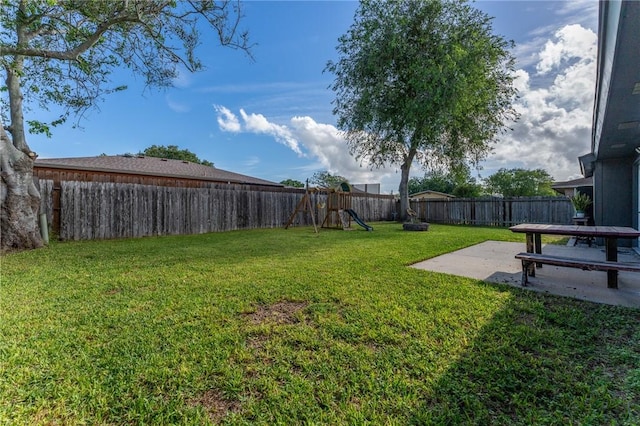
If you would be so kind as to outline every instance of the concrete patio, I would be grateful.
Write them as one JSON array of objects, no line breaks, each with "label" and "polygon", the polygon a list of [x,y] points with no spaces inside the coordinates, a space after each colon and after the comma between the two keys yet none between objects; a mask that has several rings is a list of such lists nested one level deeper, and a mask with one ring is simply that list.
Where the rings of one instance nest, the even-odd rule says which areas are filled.
[{"label": "concrete patio", "polygon": [[[618,289],[607,289],[607,273],[546,265],[536,270],[536,277],[532,277],[527,287],[521,287],[522,270],[520,261],[514,258],[516,254],[525,250],[524,243],[488,241],[477,245],[414,264],[415,268],[461,276],[514,286],[520,288],[579,299],[599,303],[640,308],[640,274],[628,272],[619,272]],[[588,259],[605,259],[604,248],[596,246],[590,247],[586,244],[572,245],[572,239],[569,245],[543,245],[543,253],[560,256]],[[618,248],[618,261],[640,263],[640,256],[629,248]]]}]

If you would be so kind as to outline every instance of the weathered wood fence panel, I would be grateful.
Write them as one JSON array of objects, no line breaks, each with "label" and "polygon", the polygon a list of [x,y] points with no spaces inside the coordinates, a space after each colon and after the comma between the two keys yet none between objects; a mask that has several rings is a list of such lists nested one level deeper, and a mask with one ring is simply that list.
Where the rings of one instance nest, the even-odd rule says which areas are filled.
[{"label": "weathered wood fence panel", "polygon": [[39,186],[41,197],[41,213],[44,212],[47,218],[47,223],[52,223],[53,219],[53,199],[52,195],[53,191],[53,180],[38,180],[40,181],[35,183]]},{"label": "weathered wood fence panel", "polygon": [[490,226],[510,226],[521,223],[538,223],[571,224],[574,211],[570,201],[565,197],[526,197],[500,198],[488,197],[469,199],[449,199],[443,200],[435,199],[411,201],[411,208],[417,212],[419,218],[428,222],[454,224],[466,224]]}]

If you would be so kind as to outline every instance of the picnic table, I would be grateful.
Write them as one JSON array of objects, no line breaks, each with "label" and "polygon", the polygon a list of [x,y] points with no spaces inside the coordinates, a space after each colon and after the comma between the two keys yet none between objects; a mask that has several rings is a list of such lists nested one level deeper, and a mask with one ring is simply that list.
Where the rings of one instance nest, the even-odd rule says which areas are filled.
[{"label": "picnic table", "polygon": [[[609,288],[618,288],[618,271],[623,270],[640,272],[640,266],[618,263],[617,250],[617,238],[631,239],[640,237],[640,231],[630,227],[569,225],[531,224],[525,223],[508,228],[513,232],[526,234],[526,252],[532,255],[521,253],[515,257],[523,259],[523,284],[526,284],[527,274],[535,277],[535,266],[539,267],[544,263],[560,266],[575,267],[588,270],[602,270],[607,272],[607,283]],[[541,234],[570,236],[590,238],[603,238],[605,242],[606,261],[596,261],[584,259],[560,258],[556,256],[546,256],[542,254]]]}]

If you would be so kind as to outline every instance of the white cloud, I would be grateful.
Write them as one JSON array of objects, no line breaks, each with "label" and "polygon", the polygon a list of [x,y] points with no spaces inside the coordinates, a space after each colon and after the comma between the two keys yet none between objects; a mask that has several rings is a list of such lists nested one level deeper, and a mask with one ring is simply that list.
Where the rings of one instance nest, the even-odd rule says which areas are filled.
[{"label": "white cloud", "polygon": [[[573,0],[569,1],[541,2],[531,6],[533,8],[546,8],[551,16],[546,20],[544,25],[536,28],[525,34],[520,34],[520,39],[517,43],[513,52],[517,60],[517,66],[529,70],[529,67],[536,65],[540,58],[540,54],[544,49],[549,40],[554,37],[559,28],[569,27],[573,25],[577,28],[588,29],[594,34],[598,27],[598,14],[599,2],[596,0]],[[553,45],[549,47],[553,51]]]},{"label": "white cloud", "polygon": [[530,79],[529,75],[524,69],[519,69],[514,72],[515,75],[514,86],[518,91],[518,93],[523,93],[529,90]]},{"label": "white cloud", "polygon": [[594,32],[577,25],[567,25],[557,31],[553,40],[549,40],[540,51],[536,74],[532,76],[524,70],[518,70],[516,84],[521,96],[515,105],[521,115],[520,120],[512,126],[513,130],[501,137],[493,155],[484,164],[488,176],[499,167],[544,168],[557,180],[563,180],[574,176],[579,172],[578,157],[588,152],[590,148],[591,126],[595,85],[597,38]]},{"label": "white cloud", "polygon": [[563,1],[555,3],[559,6],[556,10],[556,14],[564,19],[565,25],[569,23],[581,24],[584,27],[593,28],[593,29],[597,28],[599,7],[599,1],[595,0],[572,0],[570,1]]},{"label": "white cloud", "polygon": [[262,114],[248,114],[241,108],[242,126],[232,112],[222,106],[217,106],[218,120],[221,130],[227,131],[228,123],[234,119],[238,124],[238,131],[270,135],[277,141],[287,146],[298,155],[309,158],[312,162],[304,167],[304,171],[308,173],[323,170],[346,177],[350,181],[356,183],[381,183],[385,192],[397,189],[397,176],[392,169],[377,169],[371,170],[366,162],[358,162],[350,155],[346,142],[341,133],[335,126],[316,122],[313,118],[306,116],[296,116],[290,119],[290,126],[273,123]]},{"label": "white cloud", "polygon": [[222,131],[236,133],[241,131],[241,127],[240,123],[238,119],[230,110],[223,106],[218,105],[214,105],[214,109],[216,110],[217,114],[217,121]]},{"label": "white cloud", "polygon": [[177,76],[173,79],[172,83],[174,87],[181,88],[187,88],[191,86],[192,82],[191,72],[183,66],[179,66],[177,70]]},{"label": "white cloud", "polygon": [[300,156],[304,156],[297,140],[290,130],[285,126],[269,122],[262,114],[248,114],[242,109],[239,111],[244,122],[245,131],[254,133],[271,135],[279,142],[290,148]]},{"label": "white cloud", "polygon": [[293,117],[290,122],[294,132],[304,146],[317,161],[320,165],[319,169],[327,170],[332,173],[346,177],[352,183],[376,183],[381,182],[386,191],[397,188],[397,178],[391,169],[371,169],[367,161],[358,162],[349,152],[347,144],[341,133],[334,125],[318,123],[309,116],[304,117]]},{"label": "white cloud", "polygon": [[581,60],[587,58],[595,58],[597,43],[597,35],[592,31],[583,27],[578,24],[571,24],[563,27],[554,34],[557,41],[548,40],[539,55],[540,60],[536,66],[536,68],[539,74],[544,74],[558,68],[566,62],[577,58]]},{"label": "white cloud", "polygon": [[269,135],[273,137],[280,143],[286,146],[300,156],[304,155],[295,136],[287,126],[275,124],[271,122],[262,114],[248,114],[241,108],[240,113],[243,123],[241,123],[237,116],[226,107],[219,105],[214,105],[217,115],[217,121],[221,130],[234,133],[245,132]]},{"label": "white cloud", "polygon": [[252,168],[260,163],[260,158],[256,156],[250,156],[250,157],[246,159],[243,163],[244,166]]},{"label": "white cloud", "polygon": [[190,107],[188,105],[177,102],[173,100],[168,96],[166,96],[165,99],[169,108],[175,112],[181,113],[185,113],[190,111]]},{"label": "white cloud", "polygon": [[270,82],[268,83],[240,84],[231,84],[211,86],[198,88],[196,91],[202,93],[254,93],[258,92],[279,93],[291,91],[295,91],[307,89],[310,84],[313,88],[320,83],[307,83],[285,82]]}]

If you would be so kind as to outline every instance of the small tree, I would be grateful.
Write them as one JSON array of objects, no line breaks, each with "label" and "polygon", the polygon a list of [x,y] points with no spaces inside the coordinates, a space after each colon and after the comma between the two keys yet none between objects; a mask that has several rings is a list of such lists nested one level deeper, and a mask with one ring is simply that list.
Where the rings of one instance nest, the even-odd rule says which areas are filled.
[{"label": "small tree", "polygon": [[468,198],[482,195],[483,190],[481,185],[477,183],[475,178],[472,178],[468,169],[462,169],[455,173],[446,172],[439,170],[428,172],[421,178],[411,178],[409,181],[409,193],[411,194],[423,191],[430,190],[454,195],[458,197]]},{"label": "small tree", "polygon": [[348,182],[347,179],[339,175],[334,175],[327,171],[322,171],[314,173],[314,174],[310,180],[311,184],[326,188],[332,188],[337,186],[343,182]]},{"label": "small tree", "polygon": [[297,180],[291,179],[287,179],[280,181],[280,184],[291,187],[300,188],[304,188],[305,186],[305,184]]},{"label": "small tree", "polygon": [[485,180],[486,189],[488,193],[493,194],[500,195],[504,197],[521,196],[550,196],[555,194],[551,186],[554,180],[545,170],[541,169],[529,170],[520,168],[508,169],[502,168]]},{"label": "small tree", "polygon": [[345,132],[350,151],[359,159],[366,159],[374,168],[392,164],[400,165],[401,175],[399,190],[402,213],[408,208],[408,183],[411,165],[416,161],[427,167],[442,166],[454,171],[476,164],[490,152],[491,144],[506,122],[517,117],[512,105],[516,92],[512,84],[514,58],[508,50],[512,44],[492,33],[491,18],[461,0],[432,0],[428,1],[402,0],[395,1],[363,0],[356,13],[355,21],[347,33],[339,38],[338,60],[329,62],[326,69],[336,75],[332,88],[336,94],[334,106],[338,127]]},{"label": "small tree", "polygon": [[450,175],[439,171],[435,171],[433,172],[428,172],[421,178],[416,177],[409,179],[408,186],[408,192],[411,194],[429,190],[445,193],[452,193],[456,185],[454,181]]},{"label": "small tree", "polygon": [[195,163],[213,167],[215,165],[211,162],[206,160],[202,160],[194,153],[186,149],[180,149],[175,145],[161,146],[157,145],[153,145],[138,154],[152,157],[172,159],[188,161]]},{"label": "small tree", "polygon": [[456,186],[453,191],[452,194],[457,197],[464,198],[473,198],[482,196],[484,192],[482,185],[477,183],[474,178],[469,181]]},{"label": "small tree", "polygon": [[[0,2],[0,66],[5,74],[4,85],[0,87],[0,251],[38,247],[42,245],[36,221],[40,196],[32,178],[35,155],[27,144],[27,125],[31,132],[50,134],[50,127],[63,122],[72,114],[82,115],[106,95],[124,87],[111,84],[111,72],[118,67],[125,67],[144,77],[148,85],[162,87],[171,86],[180,66],[190,71],[201,70],[202,65],[195,55],[203,27],[198,23],[204,21],[217,35],[222,45],[249,51],[248,34],[239,31],[240,5],[237,1],[192,0],[186,1],[143,0],[105,1],[57,1],[5,0]],[[45,109],[50,105],[59,105],[63,111],[62,117],[49,123],[24,119],[24,113],[33,103]]]}]

